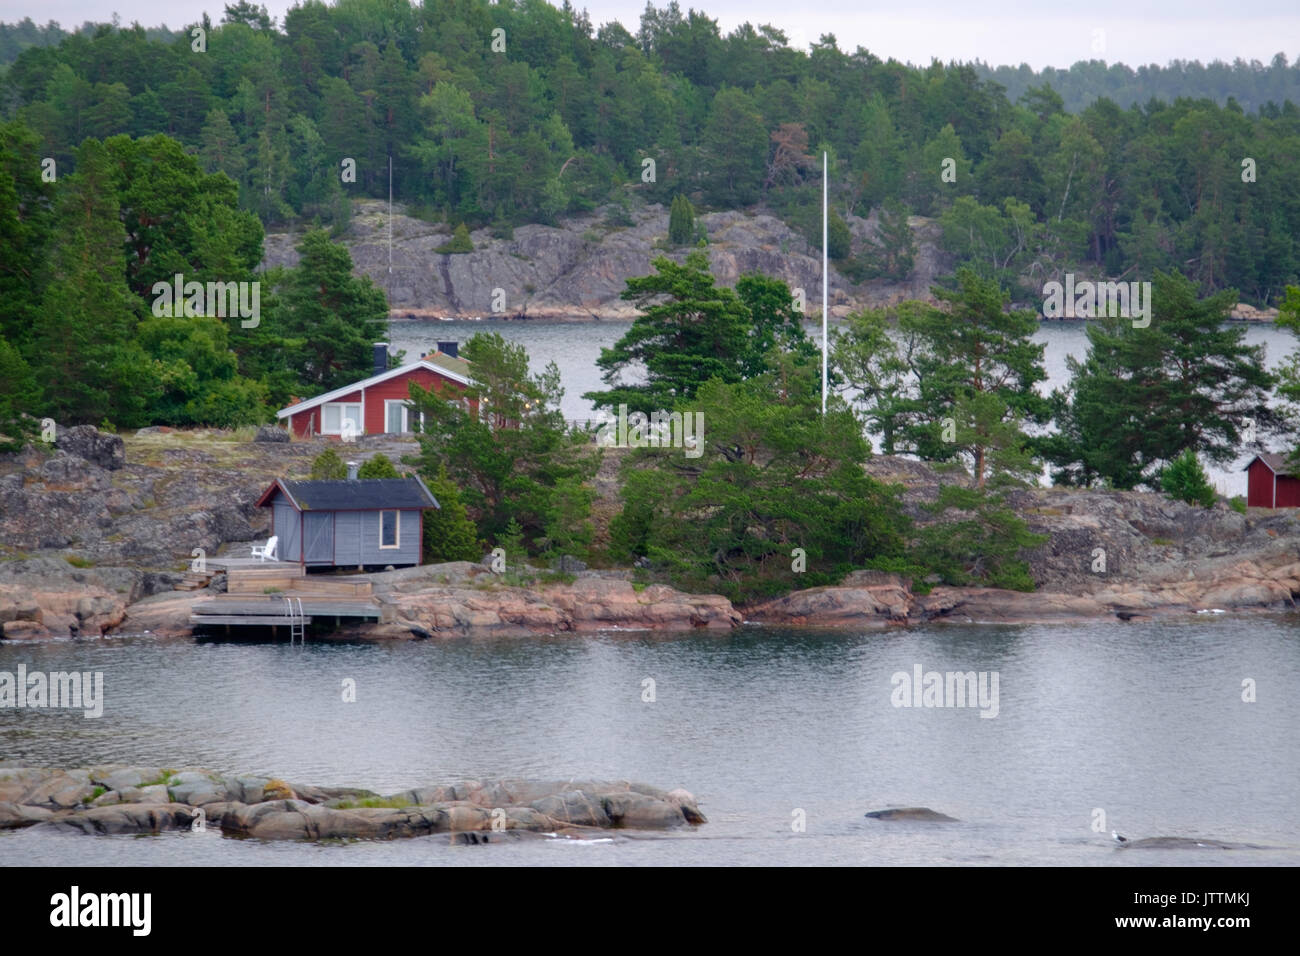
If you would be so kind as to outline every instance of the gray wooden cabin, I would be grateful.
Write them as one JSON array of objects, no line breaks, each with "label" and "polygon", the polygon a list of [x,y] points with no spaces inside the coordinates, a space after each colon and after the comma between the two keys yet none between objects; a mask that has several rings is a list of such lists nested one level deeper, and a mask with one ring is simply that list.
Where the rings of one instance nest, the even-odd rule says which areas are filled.
[{"label": "gray wooden cabin", "polygon": [[399,479],[292,480],[278,479],[261,496],[256,505],[272,509],[272,535],[278,536],[277,559],[300,564],[305,568],[419,565],[422,557],[423,511],[441,507],[418,476]]}]

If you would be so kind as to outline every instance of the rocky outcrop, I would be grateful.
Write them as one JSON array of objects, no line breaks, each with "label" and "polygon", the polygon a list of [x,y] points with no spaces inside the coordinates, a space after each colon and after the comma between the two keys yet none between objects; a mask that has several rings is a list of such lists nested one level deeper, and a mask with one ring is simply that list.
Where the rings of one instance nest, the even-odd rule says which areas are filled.
[{"label": "rocky outcrop", "polygon": [[744,609],[746,620],[760,623],[839,628],[876,627],[937,621],[957,623],[1045,623],[1092,620],[1102,618],[1125,620],[1160,615],[1231,610],[1290,610],[1300,605],[1300,555],[1293,544],[1273,556],[1261,555],[1225,567],[1211,563],[1186,578],[1161,579],[1158,573],[1144,581],[1115,583],[1094,593],[1080,595],[1049,591],[1022,592],[990,588],[935,587],[927,594],[914,594],[910,589],[894,585],[866,587],[826,587],[803,590]]},{"label": "rocky outcrop", "polygon": [[68,455],[84,460],[106,470],[116,470],[124,467],[126,460],[124,441],[118,436],[101,432],[92,425],[81,425],[67,428],[56,428],[54,445]]},{"label": "rocky outcrop", "polygon": [[52,634],[99,635],[120,625],[125,618],[127,605],[142,594],[144,576],[141,572],[125,568],[77,568],[60,558],[45,557],[0,563],[0,631],[6,639],[17,639],[47,637]]},{"label": "rocky outcrop", "polygon": [[[630,225],[618,223],[608,207],[560,222],[557,226],[528,225],[514,229],[511,239],[495,238],[487,228],[472,232],[473,253],[446,255],[434,251],[449,239],[449,229],[407,216],[402,205],[393,207],[391,273],[387,208],[385,203],[363,199],[354,204],[353,217],[344,238],[358,272],[368,275],[387,290],[394,317],[481,317],[493,315],[497,289],[506,297],[501,317],[631,319],[636,313],[632,304],[621,299],[628,278],[648,274],[667,234],[668,210],[658,203],[631,210]],[[708,234],[711,268],[720,285],[732,286],[742,273],[757,271],[785,280],[792,289],[804,288],[809,311],[820,311],[821,255],[798,233],[769,213],[728,211],[698,217]],[[909,220],[918,244],[912,273],[904,283],[878,280],[855,286],[832,268],[830,300],[832,314],[840,315],[867,305],[886,305],[908,298],[930,299],[930,287],[951,265],[939,249],[937,223],[915,218]],[[265,237],[265,266],[296,264],[296,234],[274,233]],[[875,234],[876,220],[848,217],[856,252]],[[671,250],[668,254],[679,259],[687,250]]]},{"label": "rocky outcrop", "polygon": [[[926,622],[1048,622],[1194,611],[1294,608],[1300,597],[1300,516],[1295,509],[1238,513],[1222,503],[1206,510],[1150,493],[1026,487],[1008,493],[1009,506],[1048,541],[1024,555],[1038,590],[1030,594],[985,588],[920,587],[895,575],[857,571],[836,587],[809,588],[737,611],[725,598],[632,581],[630,571],[586,570],[580,561],[565,560],[558,575],[536,572],[531,581],[502,578],[481,564],[462,562],[370,575],[384,614],[382,624],[342,630],[332,636],[347,640],[402,640],[461,635],[528,635],[613,629],[728,630],[746,618],[760,623],[836,627],[872,627]],[[0,638],[16,640],[120,631],[187,637],[191,607],[224,587],[222,577],[198,591],[172,592],[196,548],[211,558],[227,546],[247,553],[247,541],[264,540],[269,516],[253,505],[271,475],[305,475],[321,442],[274,443],[236,440],[234,435],[153,431],[127,438],[127,465],[112,471],[65,451],[35,448],[0,458],[0,551],[11,560],[0,560]],[[938,496],[941,478],[929,465],[901,458],[876,457],[866,464],[868,474],[900,487],[903,508],[919,526],[937,519],[924,507]],[[381,451],[395,460],[414,449],[413,442],[373,436],[358,440],[355,452],[360,458]],[[617,452],[613,451],[596,485],[611,496]]]},{"label": "rocky outcrop", "polygon": [[[170,591],[198,552],[214,557],[226,543],[266,537],[270,516],[254,502],[275,476],[306,476],[324,441],[286,443],[282,428],[274,440],[248,441],[233,432],[149,428],[124,438],[80,426],[59,430],[56,446],[32,445],[15,454],[0,455],[0,638],[17,639],[96,634],[124,626],[132,630],[188,634],[188,602],[167,602],[160,592]],[[381,450],[396,460],[415,446],[411,441],[372,436],[357,440],[355,453],[364,458]],[[126,624],[125,608],[139,604]],[[155,594],[163,603],[146,601]]]},{"label": "rocky outcrop", "polygon": [[277,778],[115,766],[70,771],[0,767],[0,829],[26,827],[94,834],[152,833],[214,825],[224,832],[268,840],[383,839],[447,833],[476,833],[500,836],[514,831],[539,834],[588,829],[668,829],[707,823],[693,796],[685,790],[665,791],[628,781],[468,781],[453,785],[419,787],[384,798],[364,790],[291,785]]},{"label": "rocky outcrop", "polygon": [[502,585],[486,566],[460,563],[419,567],[370,576],[376,596],[394,611],[389,631],[417,628],[430,635],[518,635],[624,629],[685,630],[700,628],[729,629],[741,623],[741,615],[722,596],[689,594],[663,585],[636,586],[618,573],[581,572],[573,583],[544,583],[521,588]]},{"label": "rocky outcrop", "polygon": [[1275,322],[1280,312],[1276,307],[1258,308],[1247,303],[1238,302],[1229,310],[1229,318],[1236,320],[1258,322]]},{"label": "rocky outcrop", "polygon": [[253,439],[256,442],[279,443],[287,443],[291,440],[288,430],[277,426],[266,425],[258,428]]}]

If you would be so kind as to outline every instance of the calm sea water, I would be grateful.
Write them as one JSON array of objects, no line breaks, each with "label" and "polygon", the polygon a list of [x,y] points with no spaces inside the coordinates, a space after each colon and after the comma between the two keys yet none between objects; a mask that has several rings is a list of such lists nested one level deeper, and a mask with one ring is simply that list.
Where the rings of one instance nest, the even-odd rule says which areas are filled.
[{"label": "calm sea water", "polygon": [[[569,419],[588,419],[596,416],[591,403],[582,398],[583,393],[605,389],[596,362],[602,347],[612,346],[631,324],[624,320],[574,323],[535,321],[434,321],[398,321],[390,324],[390,341],[393,349],[405,349],[410,358],[435,348],[437,341],[457,340],[463,343],[476,332],[497,332],[507,339],[526,346],[535,371],[554,361],[559,367],[566,392],[561,406]],[[1067,357],[1085,358],[1088,350],[1085,322],[1043,322],[1033,339],[1045,345],[1045,368],[1049,377],[1039,388],[1045,394],[1068,383]],[[1296,336],[1271,324],[1246,324],[1246,343],[1265,346],[1266,365],[1272,370],[1300,346]],[[1230,467],[1206,467],[1211,479],[1221,493],[1231,496],[1246,493],[1246,480],[1242,470],[1250,456],[1244,456]],[[806,326],[812,340],[820,343],[820,324]]]},{"label": "calm sea water", "polygon": [[[0,670],[102,670],[108,702],[100,720],[59,712],[0,710],[0,757],[12,765],[81,766],[108,761],[277,774],[293,782],[362,786],[388,793],[414,785],[496,776],[626,778],[693,791],[711,822],[689,832],[619,835],[611,842],[539,841],[461,848],[435,838],[325,846],[227,839],[215,832],[100,838],[0,832],[0,864],[429,865],[588,864],[859,864],[1300,865],[1300,749],[1294,744],[1300,727],[1300,617],[1279,615],[1060,626],[980,627],[930,626],[883,632],[820,632],[748,627],[726,634],[655,635],[631,633],[527,639],[434,641],[385,646],[159,642],[145,637],[0,645]],[[890,676],[919,664],[926,670],[998,673],[998,715],[981,719],[979,709],[894,707]],[[1129,837],[1200,836],[1272,847],[1258,850],[1120,850],[1090,828],[1096,812]],[[862,814],[891,805],[926,805],[961,820],[945,826],[877,822]],[[1244,678],[1257,680],[1257,702],[1241,701]],[[356,680],[357,702],[342,702],[343,679]],[[655,680],[655,702],[642,701],[643,679]],[[806,832],[792,829],[796,811],[804,811]]]}]

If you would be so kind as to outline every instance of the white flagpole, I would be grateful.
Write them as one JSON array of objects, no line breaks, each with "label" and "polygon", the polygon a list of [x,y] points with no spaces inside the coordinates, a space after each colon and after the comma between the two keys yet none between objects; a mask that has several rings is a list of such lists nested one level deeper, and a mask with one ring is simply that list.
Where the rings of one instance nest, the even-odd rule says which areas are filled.
[{"label": "white flagpole", "polygon": [[823,153],[823,231],[822,314],[823,337],[822,360],[822,414],[826,413],[827,395],[828,309],[828,238],[827,202],[828,198],[827,152]]}]

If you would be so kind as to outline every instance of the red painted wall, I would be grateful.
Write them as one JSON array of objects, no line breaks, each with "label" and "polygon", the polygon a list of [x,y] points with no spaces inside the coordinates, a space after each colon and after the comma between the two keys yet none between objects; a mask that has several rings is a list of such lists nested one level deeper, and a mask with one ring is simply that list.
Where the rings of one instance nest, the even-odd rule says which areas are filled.
[{"label": "red painted wall", "polygon": [[[337,402],[361,403],[364,390],[364,420],[362,428],[364,434],[382,434],[385,429],[385,400],[405,399],[409,397],[409,383],[413,381],[423,388],[432,388],[440,394],[444,389],[457,390],[463,388],[459,383],[423,368],[418,368],[410,372],[333,400]],[[321,430],[322,405],[290,415],[290,430],[293,437],[303,438],[319,435]]]},{"label": "red painted wall", "polygon": [[1248,482],[1247,505],[1251,507],[1273,507],[1273,481],[1274,475],[1271,469],[1257,458],[1248,469]]},{"label": "red painted wall", "polygon": [[1248,482],[1247,505],[1253,507],[1277,508],[1288,507],[1300,507],[1300,476],[1276,476],[1276,504],[1274,500],[1274,482],[1275,476],[1271,469],[1261,461],[1255,460],[1248,470]]},{"label": "red painted wall", "polygon": [[1277,486],[1277,507],[1300,507],[1300,477],[1290,476],[1279,476]]},{"label": "red painted wall", "polygon": [[380,434],[386,431],[384,400],[406,400],[409,396],[409,383],[414,381],[422,388],[433,388],[440,393],[445,386],[460,387],[457,383],[419,367],[407,375],[402,375],[370,387],[365,390],[364,429],[365,434]]}]

